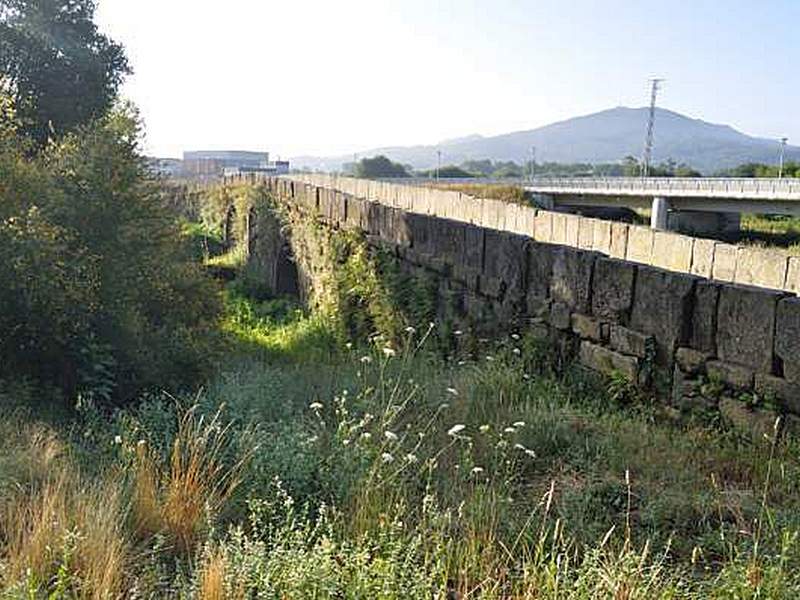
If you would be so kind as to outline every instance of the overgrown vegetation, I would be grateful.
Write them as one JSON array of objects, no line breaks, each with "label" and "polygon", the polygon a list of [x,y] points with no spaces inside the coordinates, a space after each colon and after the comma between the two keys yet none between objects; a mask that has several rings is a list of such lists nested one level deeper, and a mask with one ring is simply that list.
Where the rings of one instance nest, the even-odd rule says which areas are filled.
[{"label": "overgrown vegetation", "polygon": [[[768,436],[705,419],[677,420],[671,412],[572,367],[555,371],[549,346],[518,332],[497,340],[477,339],[452,327],[446,312],[437,314],[438,284],[420,272],[402,272],[391,255],[370,249],[357,234],[333,231],[308,219],[305,234],[326,245],[314,264],[334,266],[313,312],[268,293],[238,259],[237,279],[225,285],[222,330],[228,351],[201,393],[147,394],[135,405],[108,412],[83,403],[76,414],[30,412],[37,392],[28,386],[4,386],[0,393],[9,410],[0,422],[0,581],[7,596],[247,598],[251,597],[462,598],[793,598],[799,592],[800,470],[797,439],[777,427]],[[225,203],[244,207],[262,201],[258,189],[217,189],[210,192],[208,215],[226,215]]]}]

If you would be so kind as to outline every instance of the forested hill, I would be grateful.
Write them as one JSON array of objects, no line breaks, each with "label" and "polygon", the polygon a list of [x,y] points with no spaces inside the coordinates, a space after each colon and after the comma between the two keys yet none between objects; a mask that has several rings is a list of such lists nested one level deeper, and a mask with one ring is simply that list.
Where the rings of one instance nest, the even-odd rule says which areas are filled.
[{"label": "forested hill", "polygon": [[[512,160],[518,162],[528,160],[531,146],[537,147],[537,160],[570,163],[601,163],[618,161],[628,155],[641,156],[649,109],[620,107],[555,123],[535,129],[488,137],[473,135],[443,142],[438,145],[376,148],[359,154],[365,156],[382,154],[395,161],[418,168],[430,168],[436,164],[438,149],[447,164],[456,164],[473,159]],[[778,140],[751,137],[730,127],[688,117],[666,109],[657,109],[654,160],[660,162],[669,159],[688,164],[708,174],[748,162],[772,163],[777,160],[779,149]],[[349,155],[337,157],[299,157],[292,160],[295,166],[336,170],[353,158]],[[800,147],[787,147],[787,159],[800,159]]]}]

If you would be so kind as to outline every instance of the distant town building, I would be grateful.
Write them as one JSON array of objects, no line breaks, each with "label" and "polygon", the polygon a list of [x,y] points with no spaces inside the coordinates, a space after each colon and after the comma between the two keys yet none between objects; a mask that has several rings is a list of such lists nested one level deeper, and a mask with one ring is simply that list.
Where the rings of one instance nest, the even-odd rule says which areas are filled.
[{"label": "distant town building", "polygon": [[289,170],[289,161],[269,161],[270,156],[268,152],[234,151],[188,151],[183,154],[183,159],[161,158],[148,158],[150,170],[155,174],[173,178],[181,178],[207,180],[219,178],[224,175],[228,176],[249,173],[264,173],[272,175],[288,174]]},{"label": "distant town building", "polygon": [[223,175],[225,169],[234,168],[257,168],[269,163],[269,152],[233,151],[188,151],[183,154],[183,170],[185,175],[191,177],[210,177]]}]

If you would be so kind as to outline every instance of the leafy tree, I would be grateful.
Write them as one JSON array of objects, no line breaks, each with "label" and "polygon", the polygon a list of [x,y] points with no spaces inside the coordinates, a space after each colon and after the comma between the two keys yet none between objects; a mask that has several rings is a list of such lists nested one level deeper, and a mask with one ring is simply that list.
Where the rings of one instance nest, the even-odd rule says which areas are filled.
[{"label": "leafy tree", "polygon": [[40,148],[50,138],[62,135],[106,114],[116,100],[118,90],[126,75],[131,72],[123,47],[99,32],[93,20],[96,8],[94,0],[0,0],[0,75],[0,88],[12,96],[17,107],[21,131],[33,139]]},{"label": "leafy tree", "polygon": [[8,142],[0,144],[0,367],[0,377],[29,377],[59,387],[67,399],[79,392],[101,401],[130,399],[146,388],[175,388],[195,382],[210,365],[219,305],[218,292],[191,258],[176,221],[148,175],[146,163],[138,151],[139,127],[134,113],[127,109],[113,112],[93,124],[82,126],[37,156],[26,155],[17,137],[6,128],[3,135]]},{"label": "leafy tree", "polygon": [[409,173],[403,165],[393,162],[385,156],[380,155],[375,157],[363,159],[357,163],[355,171],[356,177],[372,179],[379,178],[390,178],[409,177]]},{"label": "leafy tree", "polygon": [[419,175],[423,177],[433,177],[438,176],[442,178],[450,178],[454,179],[465,178],[473,178],[477,175],[468,171],[461,167],[450,165],[446,165],[437,170],[438,169],[433,169],[419,172]]}]

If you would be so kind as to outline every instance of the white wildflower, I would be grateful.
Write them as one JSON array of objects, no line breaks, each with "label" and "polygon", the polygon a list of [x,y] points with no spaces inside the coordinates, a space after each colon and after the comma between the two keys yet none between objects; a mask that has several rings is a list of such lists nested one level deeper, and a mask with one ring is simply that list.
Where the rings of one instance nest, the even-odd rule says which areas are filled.
[{"label": "white wildflower", "polygon": [[406,462],[413,464],[414,463],[418,462],[418,459],[416,455],[412,453],[408,453],[405,457]]},{"label": "white wildflower", "polygon": [[396,350],[388,346],[383,348],[383,353],[385,356],[390,358],[395,356],[396,354]]},{"label": "white wildflower", "polygon": [[471,472],[473,475],[477,475],[483,473],[484,471],[485,470],[481,467],[477,466],[472,468]]},{"label": "white wildflower", "polygon": [[448,393],[454,396],[458,396],[458,392],[455,388],[451,387],[449,387],[446,389],[447,393]]},{"label": "white wildflower", "polygon": [[394,459],[393,455],[389,453],[383,453],[381,457],[383,462],[389,464],[387,463],[391,463],[395,460]]},{"label": "white wildflower", "polygon": [[415,328],[411,326],[407,326],[405,329],[406,333],[411,334],[415,333]]},{"label": "white wildflower", "polygon": [[345,345],[346,349],[350,350],[352,347],[353,346],[351,342],[347,342]]},{"label": "white wildflower", "polygon": [[323,404],[319,402],[314,402],[309,405],[309,408],[312,410],[318,411],[322,409],[323,408]]},{"label": "white wildflower", "polygon": [[118,445],[121,445],[122,443],[122,438],[120,435],[116,435],[114,439],[114,443]]},{"label": "white wildflower", "polygon": [[456,436],[466,428],[466,426],[462,424],[457,424],[452,427],[447,432],[449,436]]},{"label": "white wildflower", "polygon": [[503,430],[504,432],[505,433],[512,434],[516,433],[516,429],[512,427],[507,427]]},{"label": "white wildflower", "polygon": [[360,360],[360,362],[364,364],[368,364],[372,362],[372,357],[368,356],[362,356]]},{"label": "white wildflower", "polygon": [[533,450],[529,449],[527,449],[524,451],[526,455],[532,458],[536,458],[536,454]]},{"label": "white wildflower", "polygon": [[486,424],[479,426],[479,431],[482,433],[488,433],[490,429],[490,425]]},{"label": "white wildflower", "polygon": [[361,437],[362,440],[367,441],[371,439],[372,435],[370,432],[363,432],[360,437]]},{"label": "white wildflower", "polygon": [[486,360],[490,362],[494,361],[494,357],[489,355],[487,355],[486,358]]},{"label": "white wildflower", "polygon": [[458,330],[454,331],[454,333],[455,336],[459,336],[463,335],[463,332],[461,330]]},{"label": "white wildflower", "polygon": [[520,355],[521,353],[521,352],[520,348],[515,347],[512,351],[514,355]]},{"label": "white wildflower", "polygon": [[514,333],[509,336],[514,340],[519,340],[520,338],[520,336],[518,334]]},{"label": "white wildflower", "polygon": [[513,427],[518,428],[525,427],[526,423],[523,421],[517,421],[513,423]]},{"label": "white wildflower", "polygon": [[388,430],[384,432],[384,435],[387,440],[392,442],[397,440],[398,438],[397,434],[391,431]]}]

